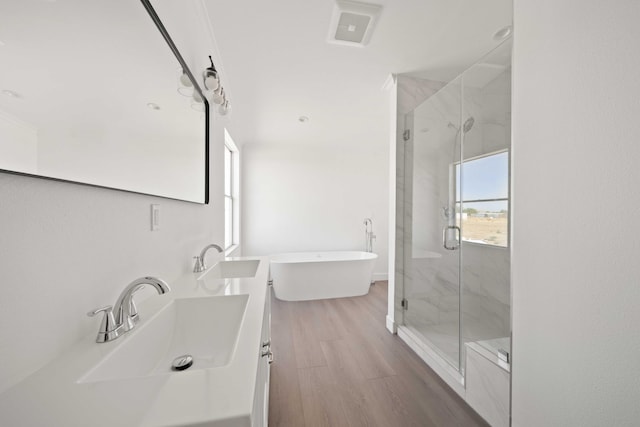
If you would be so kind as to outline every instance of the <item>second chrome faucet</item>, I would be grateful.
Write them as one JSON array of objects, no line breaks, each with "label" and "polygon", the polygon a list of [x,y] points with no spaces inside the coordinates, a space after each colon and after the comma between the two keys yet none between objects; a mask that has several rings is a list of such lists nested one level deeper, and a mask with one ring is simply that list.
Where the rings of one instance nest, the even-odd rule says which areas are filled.
[{"label": "second chrome faucet", "polygon": [[88,315],[92,317],[104,311],[104,317],[99,330],[96,340],[99,343],[108,342],[116,339],[120,336],[134,328],[139,321],[139,316],[133,298],[134,293],[146,285],[150,285],[155,288],[158,294],[164,294],[170,291],[168,284],[162,280],[154,277],[142,277],[131,282],[122,292],[118,298],[114,306],[108,306],[102,307],[88,313]]},{"label": "second chrome faucet", "polygon": [[201,252],[199,256],[194,257],[195,261],[193,271],[195,273],[203,272],[206,268],[205,259],[206,254],[209,249],[214,248],[220,253],[224,251],[219,245],[215,244],[210,244],[205,246]]}]

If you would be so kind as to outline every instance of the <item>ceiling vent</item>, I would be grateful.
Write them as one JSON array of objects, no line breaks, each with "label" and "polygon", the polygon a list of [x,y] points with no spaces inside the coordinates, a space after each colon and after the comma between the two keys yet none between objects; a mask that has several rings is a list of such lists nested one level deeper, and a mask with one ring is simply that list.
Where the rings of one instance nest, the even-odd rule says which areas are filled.
[{"label": "ceiling vent", "polygon": [[334,10],[329,31],[328,42],[345,45],[362,47],[368,43],[370,39],[378,17],[382,8],[382,6],[345,0],[337,0]]}]

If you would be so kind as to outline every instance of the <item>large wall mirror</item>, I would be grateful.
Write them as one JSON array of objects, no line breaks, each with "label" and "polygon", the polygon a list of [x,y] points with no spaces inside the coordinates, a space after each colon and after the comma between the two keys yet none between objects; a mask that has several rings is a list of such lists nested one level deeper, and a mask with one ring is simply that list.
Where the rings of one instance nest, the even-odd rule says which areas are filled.
[{"label": "large wall mirror", "polygon": [[4,171],[148,194],[199,203],[208,203],[208,103],[179,93],[181,75],[185,72],[197,92],[202,93],[191,72],[147,1],[121,0],[97,1],[75,0],[3,0],[0,6],[0,150],[0,169]]}]

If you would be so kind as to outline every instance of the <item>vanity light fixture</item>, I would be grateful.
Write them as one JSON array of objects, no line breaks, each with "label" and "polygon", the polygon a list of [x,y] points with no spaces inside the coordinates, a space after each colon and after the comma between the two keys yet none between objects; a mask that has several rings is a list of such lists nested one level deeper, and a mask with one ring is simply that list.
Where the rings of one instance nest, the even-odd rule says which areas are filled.
[{"label": "vanity light fixture", "polygon": [[[217,110],[222,115],[227,115],[230,111],[231,107],[225,91],[221,83],[221,79],[212,59],[212,56],[209,56],[210,66],[205,69],[203,73],[203,80],[205,92],[204,95],[210,101],[219,106]],[[192,108],[202,111],[205,109],[201,98],[199,102],[202,109],[198,109],[196,105],[192,102]],[[193,96],[196,102],[198,102],[195,92]]]}]

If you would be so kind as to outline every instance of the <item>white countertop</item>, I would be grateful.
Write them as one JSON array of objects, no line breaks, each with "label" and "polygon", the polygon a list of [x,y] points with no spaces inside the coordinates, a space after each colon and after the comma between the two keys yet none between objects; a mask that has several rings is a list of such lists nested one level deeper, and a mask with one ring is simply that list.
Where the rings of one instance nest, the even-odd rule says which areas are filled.
[{"label": "white countertop", "polygon": [[118,344],[134,335],[138,328],[112,342],[97,344],[94,333],[75,345],[67,352],[20,383],[0,395],[0,425],[5,426],[182,426],[187,425],[210,426],[250,426],[254,399],[254,391],[261,346],[261,334],[269,267],[268,257],[225,258],[229,259],[257,259],[261,260],[254,278],[228,279],[196,279],[200,274],[189,274],[170,284],[171,292],[161,296],[153,296],[139,304],[140,326],[176,298],[225,295],[249,295],[234,355],[228,365],[209,369],[189,370],[138,378],[79,384],[77,381]]}]

